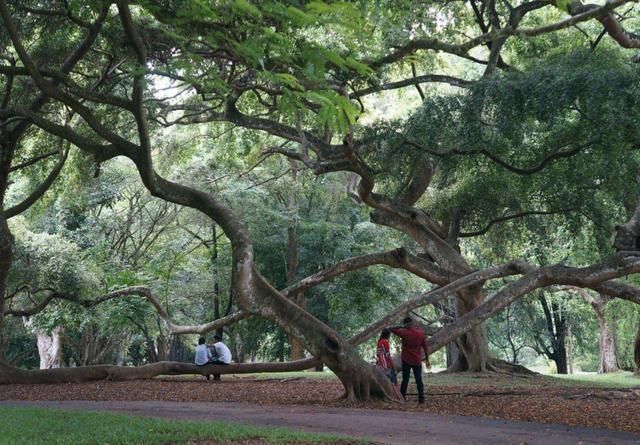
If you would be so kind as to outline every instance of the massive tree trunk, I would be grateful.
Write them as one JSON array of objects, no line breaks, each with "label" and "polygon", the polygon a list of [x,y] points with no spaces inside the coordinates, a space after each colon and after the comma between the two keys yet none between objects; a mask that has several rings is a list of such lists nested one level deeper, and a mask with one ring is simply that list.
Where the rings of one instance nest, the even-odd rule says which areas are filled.
[{"label": "massive tree trunk", "polygon": [[[460,353],[457,354],[457,360],[447,369],[451,372],[462,371],[470,371],[483,372],[489,370],[495,370],[495,367],[491,364],[492,360],[489,352],[486,332],[484,324],[480,324],[475,326],[457,340],[456,344]],[[457,292],[456,307],[456,318],[460,317],[474,310],[484,302],[485,298],[484,292],[479,287],[474,287]]]}]

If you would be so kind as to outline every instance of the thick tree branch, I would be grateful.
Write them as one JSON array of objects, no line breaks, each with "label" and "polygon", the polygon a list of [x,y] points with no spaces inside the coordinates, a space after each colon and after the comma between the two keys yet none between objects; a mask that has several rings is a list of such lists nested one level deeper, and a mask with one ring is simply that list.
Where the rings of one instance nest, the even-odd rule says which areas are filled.
[{"label": "thick tree branch", "polygon": [[[428,340],[430,350],[434,351],[453,341],[473,327],[483,322],[512,303],[512,302],[533,290],[554,285],[572,285],[580,287],[589,287],[597,289],[604,282],[627,275],[640,272],[640,252],[631,253],[619,253],[612,256],[601,263],[582,268],[576,268],[559,265],[550,266],[534,269],[529,266],[529,271],[521,278],[505,286],[494,296],[476,308],[459,318],[453,323],[445,327]],[[627,293],[619,292],[622,298]]]},{"label": "thick tree branch", "polygon": [[107,365],[98,365],[70,368],[62,368],[42,370],[27,370],[15,368],[0,361],[0,384],[44,384],[81,382],[107,380],[118,381],[149,379],[161,375],[174,375],[193,374],[207,376],[214,374],[234,374],[272,372],[287,372],[302,371],[314,367],[319,363],[314,357],[291,362],[261,363],[234,363],[227,365],[217,365],[209,364],[201,366],[191,363],[162,361],[138,367],[134,367]]},{"label": "thick tree branch", "polygon": [[390,251],[354,257],[340,262],[330,268],[305,278],[290,286],[282,290],[283,295],[292,295],[300,291],[317,285],[349,272],[374,265],[385,265],[397,268],[402,268],[419,276],[432,283],[443,285],[448,282],[448,275],[436,265],[431,262],[411,254],[402,248]]},{"label": "thick tree branch", "polygon": [[519,260],[517,260],[506,264],[471,273],[448,284],[425,293],[415,298],[401,304],[383,318],[365,328],[359,333],[352,337],[349,341],[352,345],[358,345],[366,341],[385,327],[392,325],[401,317],[410,311],[423,306],[436,303],[447,297],[454,295],[457,291],[471,286],[480,285],[489,280],[523,273],[532,267]]}]

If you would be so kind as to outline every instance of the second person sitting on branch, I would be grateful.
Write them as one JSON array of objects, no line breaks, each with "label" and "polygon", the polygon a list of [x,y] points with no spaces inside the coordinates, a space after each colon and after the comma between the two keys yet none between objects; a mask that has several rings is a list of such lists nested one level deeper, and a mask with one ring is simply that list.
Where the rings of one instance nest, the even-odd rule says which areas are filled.
[{"label": "second person sitting on branch", "polygon": [[402,367],[402,379],[400,391],[405,400],[411,371],[413,372],[418,392],[418,403],[424,403],[424,385],[422,379],[422,353],[421,349],[424,350],[426,367],[430,369],[430,363],[428,353],[428,347],[424,332],[415,325],[414,320],[410,317],[404,318],[402,327],[391,327],[390,331],[402,339],[401,353]]},{"label": "second person sitting on branch", "polygon": [[[222,339],[221,335],[216,334],[214,337],[214,342],[211,346],[212,350],[212,358],[211,363],[218,365],[227,365],[231,363],[231,352],[229,348],[221,341]],[[220,374],[214,374],[214,380],[220,380]]]}]

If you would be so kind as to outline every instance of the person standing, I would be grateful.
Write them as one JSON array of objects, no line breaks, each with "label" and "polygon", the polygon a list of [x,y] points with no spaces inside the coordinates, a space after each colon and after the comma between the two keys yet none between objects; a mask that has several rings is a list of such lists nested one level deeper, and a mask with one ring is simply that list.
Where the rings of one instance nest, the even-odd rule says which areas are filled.
[{"label": "person standing", "polygon": [[[221,341],[222,337],[217,333],[214,337],[214,342],[212,346],[213,350],[213,355],[211,363],[218,365],[229,365],[231,362],[231,352],[229,348]],[[214,380],[221,380],[220,374],[214,374]]]},{"label": "person standing", "polygon": [[424,385],[422,379],[422,350],[424,350],[426,367],[430,369],[430,363],[428,353],[428,347],[425,335],[423,331],[417,327],[411,317],[404,318],[402,327],[391,327],[390,331],[402,339],[401,353],[402,367],[402,379],[400,391],[405,400],[411,371],[413,370],[415,380],[418,391],[418,404],[424,403]]},{"label": "person standing", "polygon": [[389,339],[391,331],[386,327],[382,331],[377,344],[376,353],[376,364],[389,378],[394,385],[397,384],[397,378],[391,356]]}]

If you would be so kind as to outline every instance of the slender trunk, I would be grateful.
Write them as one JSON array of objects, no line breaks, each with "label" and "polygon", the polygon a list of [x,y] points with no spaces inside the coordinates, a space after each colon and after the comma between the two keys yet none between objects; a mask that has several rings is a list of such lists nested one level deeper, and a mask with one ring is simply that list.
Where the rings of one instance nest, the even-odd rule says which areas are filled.
[{"label": "slender trunk", "polygon": [[568,372],[570,374],[574,374],[573,357],[573,351],[574,351],[573,347],[572,326],[571,319],[569,319],[567,323],[567,335],[568,343],[567,350]]},{"label": "slender trunk", "polygon": [[636,336],[634,344],[634,361],[637,374],[638,373],[640,373],[640,322],[639,322]]},{"label": "slender trunk", "polygon": [[615,319],[607,319],[606,314],[606,303],[600,303],[593,300],[592,305],[598,320],[600,335],[599,343],[600,361],[598,373],[616,372],[620,369],[618,362],[616,350],[615,329]]},{"label": "slender trunk", "polygon": [[[295,281],[298,268],[298,245],[297,241],[298,215],[297,178],[297,164],[295,160],[289,159],[290,168],[291,186],[289,190],[288,205],[287,205],[290,218],[289,225],[287,229],[288,251],[288,256],[287,285],[292,285]],[[302,341],[294,335],[289,334],[290,356],[290,361],[300,360],[304,358],[304,349]],[[297,305],[304,309],[306,305],[304,298],[304,292],[300,291],[293,294],[291,298]]]},{"label": "slender trunk", "polygon": [[5,300],[7,289],[9,271],[11,267],[13,257],[14,239],[9,229],[4,213],[4,201],[9,179],[9,173],[15,149],[16,140],[8,141],[0,128],[0,359],[4,358],[4,353],[6,340],[4,333],[4,320]]},{"label": "slender trunk", "polygon": [[5,297],[7,289],[7,283],[9,271],[12,263],[14,240],[2,212],[0,210],[0,359],[4,358],[5,343],[6,341],[4,333],[4,318]]},{"label": "slender trunk", "polygon": [[557,343],[556,350],[556,354],[554,354],[554,360],[556,364],[557,369],[557,373],[565,375],[568,374],[567,359],[567,355],[566,351],[564,335],[560,335]]}]

